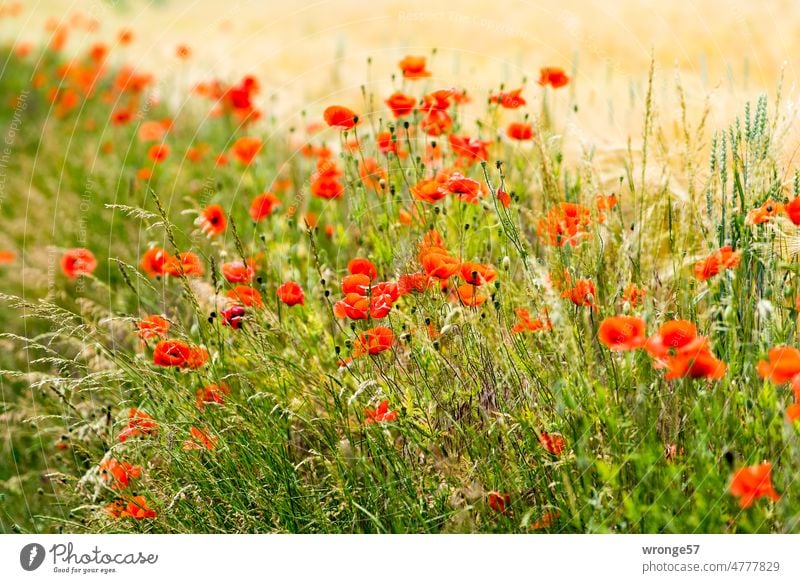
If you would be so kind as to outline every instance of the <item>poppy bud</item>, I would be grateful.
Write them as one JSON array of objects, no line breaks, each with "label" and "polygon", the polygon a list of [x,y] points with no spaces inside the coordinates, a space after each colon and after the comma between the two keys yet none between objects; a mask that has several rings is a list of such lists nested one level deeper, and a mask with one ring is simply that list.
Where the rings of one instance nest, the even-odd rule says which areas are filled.
[{"label": "poppy bud", "polygon": [[239,329],[241,328],[246,310],[241,306],[236,305],[225,309],[222,313],[224,320],[224,324],[234,329]]},{"label": "poppy bud", "polygon": [[725,309],[723,314],[723,318],[725,321],[729,321],[732,317],[734,312],[732,306],[728,305]]}]

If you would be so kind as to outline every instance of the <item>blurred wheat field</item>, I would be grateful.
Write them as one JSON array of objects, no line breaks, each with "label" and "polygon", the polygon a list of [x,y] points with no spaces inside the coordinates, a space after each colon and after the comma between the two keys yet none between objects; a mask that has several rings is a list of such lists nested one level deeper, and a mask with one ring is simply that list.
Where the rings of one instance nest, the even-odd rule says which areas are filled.
[{"label": "blurred wheat field", "polygon": [[[403,54],[436,52],[434,86],[468,86],[478,99],[502,83],[513,87],[525,80],[532,84],[543,62],[563,67],[577,74],[575,102],[579,110],[566,130],[576,150],[590,146],[612,153],[624,150],[629,137],[635,146],[641,134],[642,102],[651,55],[655,63],[655,100],[666,139],[681,139],[680,106],[675,89],[678,79],[684,90],[689,123],[697,123],[707,103],[711,128],[729,123],[744,102],[766,91],[772,99],[783,76],[783,106],[793,115],[797,98],[798,67],[794,55],[800,53],[796,24],[800,19],[800,5],[789,0],[762,2],[705,0],[668,3],[652,0],[533,2],[518,1],[491,3],[469,0],[437,8],[424,0],[382,1],[368,6],[353,0],[285,3],[244,0],[226,2],[223,10],[215,0],[91,3],[50,0],[28,6],[19,40],[40,38],[46,21],[74,18],[99,19],[102,30],[73,41],[71,49],[78,51],[102,38],[114,45],[119,29],[135,30],[134,43],[126,49],[142,70],[158,72],[160,78],[178,85],[163,91],[179,108],[189,86],[214,77],[231,79],[251,72],[264,82],[268,113],[284,120],[287,127],[298,120],[299,105],[313,113],[328,98],[359,105],[363,102],[362,87],[377,93],[390,87],[389,74]],[[177,44],[187,44],[194,54],[190,63],[177,62],[173,53]],[[792,128],[785,152],[793,152],[800,142]]]}]

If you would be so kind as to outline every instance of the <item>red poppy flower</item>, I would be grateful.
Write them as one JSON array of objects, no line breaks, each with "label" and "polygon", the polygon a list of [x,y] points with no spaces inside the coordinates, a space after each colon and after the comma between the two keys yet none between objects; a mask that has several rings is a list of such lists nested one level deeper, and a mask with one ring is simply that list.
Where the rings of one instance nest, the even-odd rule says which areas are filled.
[{"label": "red poppy flower", "polygon": [[510,504],[510,495],[507,493],[502,493],[498,491],[492,491],[487,494],[487,501],[488,505],[493,511],[505,514],[507,513],[507,508]]},{"label": "red poppy flower", "polygon": [[222,383],[208,385],[196,391],[196,404],[199,410],[204,410],[206,405],[212,403],[222,405],[225,401],[225,395],[229,394],[231,390],[227,383]]},{"label": "red poppy flower", "polygon": [[184,451],[203,449],[210,450],[214,450],[218,441],[217,436],[212,436],[196,427],[192,426],[190,429],[190,434],[191,438],[183,442],[182,447]]},{"label": "red poppy flower", "polygon": [[676,355],[669,358],[666,365],[668,369],[665,379],[669,381],[681,378],[707,378],[717,380],[724,376],[727,368],[725,363],[717,359],[707,347],[707,340],[703,338],[697,338],[693,343],[677,351]]},{"label": "red poppy flower", "polygon": [[323,114],[324,120],[329,126],[347,130],[347,129],[351,129],[357,125],[359,121],[358,115],[353,111],[347,107],[334,105],[326,108]]},{"label": "red poppy flower", "polygon": [[398,295],[406,295],[410,293],[423,293],[429,289],[431,281],[427,273],[423,272],[418,272],[416,273],[400,275],[398,282]]},{"label": "red poppy flower", "polygon": [[562,436],[554,434],[549,434],[545,432],[541,432],[539,438],[540,444],[549,452],[554,455],[561,455],[565,448],[566,443],[564,438]]},{"label": "red poppy flower", "polygon": [[382,192],[385,187],[385,183],[387,179],[387,172],[385,168],[381,166],[375,158],[367,157],[360,161],[358,167],[359,175],[365,187],[376,192]]},{"label": "red poppy flower", "polygon": [[148,153],[148,157],[155,163],[161,163],[169,156],[170,152],[170,147],[166,144],[154,144],[149,148]]},{"label": "red poppy flower", "polygon": [[508,92],[501,92],[496,95],[493,95],[489,98],[491,103],[499,105],[504,108],[509,109],[516,109],[526,104],[525,100],[521,95],[523,88],[519,88]]},{"label": "red poppy flower", "polygon": [[357,294],[363,296],[367,295],[371,285],[370,275],[363,273],[353,273],[353,274],[346,276],[342,279],[342,292],[345,294]]},{"label": "red poppy flower", "polygon": [[251,264],[240,261],[221,263],[221,271],[226,280],[231,283],[248,283],[254,278],[255,274],[254,268]]},{"label": "red poppy flower", "polygon": [[314,196],[327,200],[335,199],[340,197],[344,194],[345,188],[343,184],[339,180],[328,177],[318,177],[311,183],[310,188],[311,191]]},{"label": "red poppy flower", "polygon": [[117,36],[119,44],[123,46],[130,44],[133,40],[133,32],[129,29],[120,29]]},{"label": "red poppy flower", "polygon": [[83,275],[89,275],[93,273],[97,266],[97,262],[92,252],[84,248],[68,249],[62,256],[61,261],[61,268],[63,273],[70,279],[75,279]]},{"label": "red poppy flower", "polygon": [[548,529],[552,527],[555,522],[560,516],[560,512],[556,511],[548,511],[541,515],[541,517],[530,524],[531,531],[532,530]]},{"label": "red poppy flower", "polygon": [[392,307],[393,300],[391,295],[374,293],[369,297],[364,296],[354,293],[348,293],[343,300],[341,300],[334,305],[334,313],[337,317],[342,318],[346,317],[355,320],[371,318],[376,319],[381,319],[387,316]]},{"label": "red poppy flower", "polygon": [[543,67],[540,71],[539,85],[544,86],[549,85],[555,89],[560,88],[568,84],[570,79],[561,68],[553,67]]},{"label": "red poppy flower", "polygon": [[173,257],[169,257],[162,267],[165,274],[177,277],[182,275],[189,276],[201,276],[204,271],[201,260],[195,253],[189,252],[179,253]]},{"label": "red poppy flower", "polygon": [[142,469],[138,466],[134,466],[127,462],[120,462],[115,458],[106,458],[99,465],[100,474],[103,480],[111,483],[112,488],[127,488],[130,484],[131,479],[140,478]]},{"label": "red poppy flower", "polygon": [[498,201],[502,204],[504,208],[509,208],[511,203],[511,198],[509,194],[505,191],[501,189],[498,189],[496,194]]},{"label": "red poppy flower", "polygon": [[480,289],[473,285],[469,284],[464,284],[457,287],[456,292],[460,301],[466,305],[472,307],[476,307],[485,303],[488,298]]},{"label": "red poppy flower", "polygon": [[492,281],[496,278],[496,272],[491,266],[479,263],[471,262],[463,262],[460,267],[460,274],[464,281],[468,284],[479,286]]},{"label": "red poppy flower", "polygon": [[512,333],[517,334],[528,331],[531,332],[535,332],[545,330],[550,330],[552,326],[549,320],[545,317],[534,319],[532,319],[528,310],[523,308],[514,309],[517,318],[517,322],[511,329]]},{"label": "red poppy flower", "polygon": [[628,316],[619,316],[605,318],[598,329],[598,337],[600,341],[613,351],[625,351],[634,350],[642,347],[646,341],[646,326],[644,321],[640,318]]},{"label": "red poppy flower", "polygon": [[365,296],[355,293],[347,293],[343,299],[335,303],[333,309],[335,317],[342,318],[349,318],[353,320],[367,319],[369,317],[370,299]]},{"label": "red poppy flower", "polygon": [[298,304],[303,305],[304,303],[304,291],[298,283],[291,281],[287,281],[279,286],[277,289],[277,296],[283,303],[289,306],[293,306]]},{"label": "red poppy flower", "polygon": [[204,234],[209,237],[214,237],[222,234],[226,230],[227,222],[225,213],[221,205],[217,204],[213,204],[206,207],[196,221],[196,223],[201,229]]},{"label": "red poppy flower", "polygon": [[425,253],[420,257],[422,266],[426,273],[430,276],[441,280],[445,280],[454,275],[458,272],[460,265],[460,261],[456,258],[449,256],[446,251],[438,252],[432,250]]},{"label": "red poppy flower", "polygon": [[242,286],[237,286],[227,292],[225,296],[236,302],[248,307],[263,307],[263,301],[260,293],[258,290],[248,286],[240,285]]},{"label": "red poppy flower", "polygon": [[5,265],[10,264],[15,262],[17,256],[15,252],[10,250],[0,250],[0,265]]},{"label": "red poppy flower", "polygon": [[186,362],[186,367],[193,369],[201,368],[209,359],[209,353],[205,348],[197,346],[193,346],[190,350],[189,356]]},{"label": "red poppy flower", "polygon": [[646,290],[631,283],[627,285],[623,291],[622,298],[623,301],[629,303],[631,307],[635,307],[642,303],[644,298],[646,295]]},{"label": "red poppy flower", "polygon": [[558,246],[569,244],[574,246],[578,244],[582,238],[588,235],[586,228],[591,222],[591,213],[589,209],[579,204],[562,202],[550,210],[545,218],[540,220],[537,226],[537,234],[544,239],[547,244]]},{"label": "red poppy flower", "polygon": [[424,96],[420,108],[424,112],[429,113],[435,111],[445,112],[449,109],[455,93],[453,89],[443,89],[441,90],[437,90]]},{"label": "red poppy flower", "polygon": [[448,140],[453,153],[459,158],[466,161],[470,164],[479,161],[484,161],[488,159],[488,148],[492,143],[488,141],[483,141],[473,137],[461,136],[450,134]]},{"label": "red poppy flower", "polygon": [[522,141],[532,140],[534,135],[532,124],[517,122],[512,122],[507,128],[506,135],[513,140]]},{"label": "red poppy flower", "polygon": [[342,174],[338,167],[331,161],[327,160],[319,160],[317,166],[317,171],[310,178],[311,182],[310,189],[313,195],[323,199],[330,200],[342,196],[344,192],[344,185],[338,179]]},{"label": "red poppy flower", "polygon": [[772,464],[768,463],[761,464],[742,468],[735,473],[730,484],[730,493],[739,499],[739,504],[741,508],[748,508],[752,506],[758,498],[767,497],[776,502],[780,498],[780,494],[774,489],[771,479]]},{"label": "red poppy flower", "polygon": [[161,316],[155,315],[150,315],[137,322],[138,336],[143,340],[159,337],[165,337],[167,332],[171,326],[170,322]]},{"label": "red poppy flower", "polygon": [[372,288],[372,295],[375,296],[383,295],[388,296],[389,300],[392,302],[396,301],[400,296],[399,286],[397,282],[392,282],[382,282],[375,284]]},{"label": "red poppy flower", "polygon": [[189,147],[186,152],[186,158],[190,161],[196,163],[201,161],[205,157],[209,150],[209,145],[204,143],[194,147]]},{"label": "red poppy flower", "polygon": [[352,356],[355,358],[366,354],[375,355],[390,349],[394,340],[394,335],[391,329],[380,326],[365,331],[360,334],[354,344]]},{"label": "red poppy flower", "polygon": [[252,220],[256,222],[260,221],[272,214],[274,207],[280,205],[280,199],[274,194],[270,192],[266,192],[255,197],[252,202],[249,210],[249,214]]},{"label": "red poppy flower", "polygon": [[221,310],[223,325],[228,326],[236,330],[240,329],[242,326],[246,312],[245,307],[238,305],[234,305]]},{"label": "red poppy flower", "polygon": [[423,119],[420,124],[421,129],[428,135],[436,137],[450,131],[453,121],[448,112],[453,94],[453,90],[440,90],[424,96],[420,109],[427,114]]},{"label": "red poppy flower", "polygon": [[154,79],[152,74],[146,73],[142,73],[129,66],[125,66],[120,69],[114,81],[114,88],[121,93],[126,92],[136,94],[141,93],[146,87],[152,83]]},{"label": "red poppy flower", "polygon": [[445,186],[446,190],[451,193],[456,195],[460,200],[470,203],[477,203],[478,199],[486,195],[487,191],[485,185],[476,180],[466,177],[457,172],[451,175],[448,179]]},{"label": "red poppy flower", "polygon": [[136,178],[141,182],[146,182],[152,179],[154,173],[153,172],[152,168],[144,167],[137,170],[136,174]]},{"label": "red poppy flower", "polygon": [[383,400],[376,409],[365,408],[365,424],[369,424],[396,421],[398,417],[398,412],[389,410],[389,400]]},{"label": "red poppy flower", "polygon": [[787,203],[784,207],[784,209],[788,217],[794,225],[800,225],[800,197],[796,197]]},{"label": "red poppy flower", "polygon": [[191,347],[185,342],[178,340],[160,340],[157,344],[154,350],[154,364],[158,366],[171,367],[184,367],[191,355]]},{"label": "red poppy flower", "polygon": [[657,334],[647,340],[644,347],[650,355],[656,359],[656,367],[669,369],[665,377],[668,381],[686,377],[718,379],[723,377],[726,371],[726,365],[714,357],[709,348],[708,339],[696,335],[696,329],[692,323],[684,320],[678,320],[664,323]]},{"label": "red poppy flower", "polygon": [[675,320],[666,322],[659,328],[658,333],[648,339],[644,346],[648,353],[653,357],[659,359],[666,357],[672,350],[680,349],[687,346],[697,338],[697,330],[694,324],[685,320]]},{"label": "red poppy flower", "polygon": [[124,125],[130,122],[133,118],[133,113],[127,107],[123,107],[113,111],[111,115],[111,121],[113,125]]},{"label": "red poppy flower", "polygon": [[110,516],[116,519],[119,519],[125,507],[125,504],[123,500],[118,499],[108,504],[104,507],[104,511]]},{"label": "red poppy flower", "polygon": [[248,166],[254,162],[256,157],[261,151],[263,147],[263,143],[259,138],[243,136],[237,139],[231,147],[231,155],[241,163]]},{"label": "red poppy flower", "polygon": [[421,181],[414,186],[410,188],[410,192],[415,199],[430,203],[432,204],[446,197],[448,193],[442,182],[434,178],[435,179],[425,179]]},{"label": "red poppy flower", "polygon": [[786,346],[777,346],[769,350],[768,357],[768,361],[758,361],[758,372],[761,378],[767,379],[776,384],[782,384],[794,379],[800,372],[800,351],[794,348]]},{"label": "red poppy flower", "polygon": [[791,386],[793,392],[794,398],[796,402],[800,402],[800,375],[796,375],[796,376],[792,378],[790,386]]},{"label": "red poppy flower", "polygon": [[411,114],[416,104],[416,99],[400,92],[394,92],[386,101],[386,103],[392,111],[394,117],[399,118]]},{"label": "red poppy flower", "polygon": [[131,408],[128,413],[128,422],[126,427],[122,430],[118,436],[119,442],[125,442],[128,438],[140,436],[151,436],[156,434],[158,430],[158,425],[150,415],[136,408]]},{"label": "red poppy flower", "polygon": [[143,496],[133,496],[126,504],[124,500],[116,500],[105,507],[105,511],[114,518],[133,518],[137,520],[150,519],[157,517],[156,511],[149,507],[145,497]]},{"label": "red poppy flower", "polygon": [[[391,131],[383,131],[376,134],[375,139],[376,145],[381,153],[387,155],[391,153],[398,154],[398,148],[396,139]],[[400,157],[404,157],[408,154],[404,151],[400,151]]]},{"label": "red poppy flower", "polygon": [[370,280],[375,280],[378,274],[377,269],[372,261],[366,258],[353,258],[348,264],[347,268],[349,273],[353,275],[357,275],[359,274],[368,276]]},{"label": "red poppy flower", "polygon": [[610,210],[614,208],[617,204],[617,199],[616,195],[597,195],[595,198],[595,205],[598,211]]},{"label": "red poppy flower", "polygon": [[606,219],[605,215],[605,211],[611,211],[617,204],[617,196],[612,194],[613,195],[597,195],[595,198],[595,205],[598,211],[597,223],[604,224]]},{"label": "red poppy flower", "polygon": [[427,134],[433,137],[439,136],[451,130],[453,122],[447,111],[437,110],[432,110],[421,120],[420,125],[421,129]]},{"label": "red poppy flower", "polygon": [[722,271],[727,269],[736,267],[740,263],[741,257],[741,251],[734,252],[731,246],[724,246],[705,260],[697,262],[694,266],[694,275],[699,281],[704,281],[718,274]]},{"label": "red poppy flower", "polygon": [[580,279],[575,282],[574,286],[562,292],[562,298],[569,298],[576,306],[583,306],[594,307],[595,303],[594,302],[596,295],[594,283],[588,279]]},{"label": "red poppy flower", "polygon": [[[166,125],[160,121],[156,120],[149,120],[141,123],[137,132],[138,139],[142,142],[161,142],[165,137],[170,126]],[[154,159],[153,156],[150,157]]]},{"label": "red poppy flower", "polygon": [[426,57],[422,56],[405,56],[399,63],[399,67],[405,79],[417,79],[429,77],[431,76],[431,72],[426,69]]}]

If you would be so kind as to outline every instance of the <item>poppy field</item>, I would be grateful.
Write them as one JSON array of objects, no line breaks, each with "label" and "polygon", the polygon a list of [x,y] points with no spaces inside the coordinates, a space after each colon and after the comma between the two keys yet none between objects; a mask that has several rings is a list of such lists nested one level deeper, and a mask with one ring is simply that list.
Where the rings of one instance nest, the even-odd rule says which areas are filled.
[{"label": "poppy field", "polygon": [[[800,531],[800,176],[785,143],[794,119],[779,86],[748,102],[718,127],[702,108],[688,113],[682,86],[655,62],[640,72],[642,90],[631,103],[641,125],[609,159],[598,160],[593,147],[570,147],[563,137],[583,103],[575,96],[582,77],[569,61],[536,63],[534,75],[513,77],[489,89],[438,84],[436,50],[374,54],[362,74],[383,79],[392,89],[338,93],[298,106],[289,123],[271,114],[266,83],[254,75],[206,78],[183,90],[137,64],[129,51],[138,30],[121,28],[111,41],[70,48],[99,24],[87,17],[51,21],[35,43],[0,36],[0,208],[5,226],[0,237],[0,388],[0,532],[101,533],[790,533]],[[675,127],[663,123],[658,101],[665,83],[680,99]],[[176,69],[193,58],[193,47],[180,43],[169,49]],[[24,10],[14,2],[0,5],[0,23],[14,22]]]}]

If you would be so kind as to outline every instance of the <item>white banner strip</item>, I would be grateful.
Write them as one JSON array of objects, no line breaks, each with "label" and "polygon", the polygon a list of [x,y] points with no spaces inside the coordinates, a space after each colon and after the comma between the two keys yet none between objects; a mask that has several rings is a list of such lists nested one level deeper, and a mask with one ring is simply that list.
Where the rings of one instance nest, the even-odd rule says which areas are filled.
[{"label": "white banner strip", "polygon": [[536,581],[600,581],[756,581],[761,582],[800,581],[800,537],[794,535],[552,535],[224,535],[7,535],[0,537],[0,582],[97,580],[117,583],[132,582],[188,581],[192,583],[236,581],[323,581],[327,583],[366,581],[378,583],[441,581],[471,582]]}]

